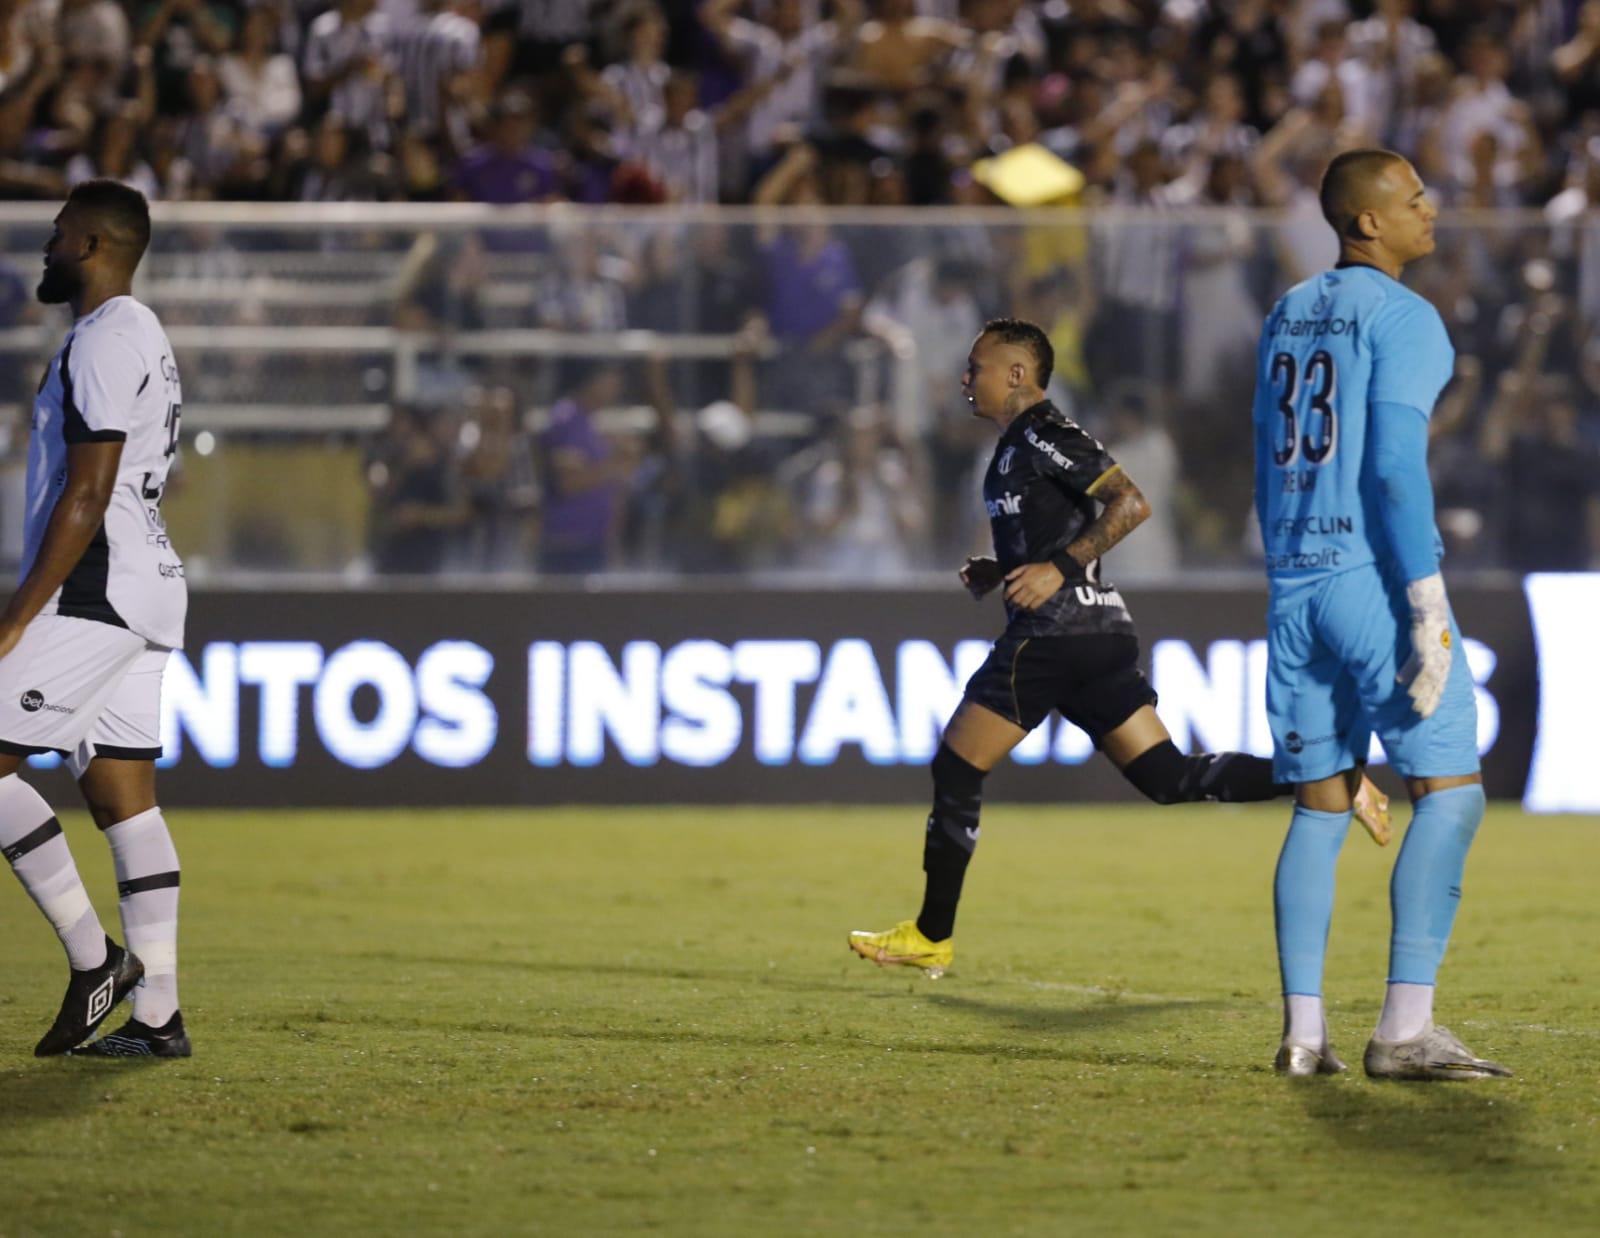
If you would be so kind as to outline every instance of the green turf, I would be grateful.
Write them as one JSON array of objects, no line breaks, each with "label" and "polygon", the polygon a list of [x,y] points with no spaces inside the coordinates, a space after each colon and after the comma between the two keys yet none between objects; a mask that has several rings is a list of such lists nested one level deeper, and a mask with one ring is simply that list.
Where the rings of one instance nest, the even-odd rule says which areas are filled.
[{"label": "green turf", "polygon": [[[910,915],[919,889],[920,810],[177,814],[184,869],[183,999],[198,1051],[192,1062],[149,1065],[29,1058],[65,979],[53,939],[19,889],[0,886],[6,980],[0,994],[0,1235],[446,1233],[898,1234],[1137,1233],[1236,1234],[1594,1232],[1600,1210],[1600,993],[1595,972],[1600,822],[1491,812],[1473,857],[1440,1012],[1474,1048],[1514,1066],[1516,1080],[1485,1085],[1377,1085],[1358,1077],[1286,1083],[1268,1069],[1278,1031],[1269,893],[1282,809],[1028,810],[991,809],[961,922],[956,969],[937,983],[872,967],[846,952],[844,933]],[[1382,990],[1389,860],[1357,831],[1345,851],[1328,976],[1335,1044],[1357,1063]],[[113,907],[105,850],[80,818],[68,830],[101,908]]]}]

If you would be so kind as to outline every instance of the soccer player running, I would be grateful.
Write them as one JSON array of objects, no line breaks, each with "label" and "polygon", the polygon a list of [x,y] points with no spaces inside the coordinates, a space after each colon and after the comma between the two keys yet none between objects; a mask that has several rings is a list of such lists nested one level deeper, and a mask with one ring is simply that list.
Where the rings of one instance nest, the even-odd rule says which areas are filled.
[{"label": "soccer player running", "polygon": [[[187,599],[183,567],[167,537],[159,507],[178,436],[181,390],[170,344],[154,313],[130,295],[132,278],[151,237],[148,205],[140,193],[108,179],[78,184],[54,221],[37,296],[43,304],[70,304],[75,320],[43,376],[36,396],[29,453],[21,583],[0,616],[0,850],[67,950],[71,976],[59,1014],[34,1051],[41,1057],[75,1051],[104,1056],[190,1056],[175,989],[179,861],[155,795],[162,672],[171,649],[181,646]],[[104,934],[51,808],[17,773],[25,756],[49,751],[63,754],[114,857],[126,950]],[[131,990],[134,1017],[117,1032],[78,1048]]]},{"label": "soccer player running", "polygon": [[1374,730],[1407,786],[1415,810],[1391,878],[1392,921],[1387,994],[1363,1064],[1374,1078],[1430,1080],[1506,1076],[1506,1067],[1476,1057],[1432,1018],[1434,985],[1459,902],[1466,855],[1486,808],[1477,755],[1474,686],[1447,600],[1426,457],[1429,413],[1452,372],[1453,352],[1439,313],[1398,281],[1405,266],[1433,251],[1435,211],[1412,164],[1388,150],[1356,150],[1333,159],[1320,186],[1321,209],[1341,241],[1340,264],[1286,292],[1266,320],[1259,348],[1254,418],[1256,498],[1270,584],[1267,700],[1277,776],[1296,784],[1296,806],[1275,876],[1276,929],[1285,1006],[1285,1031],[1274,1067],[1289,1075],[1335,1074],[1346,1069],[1328,1045],[1321,993],[1337,859],[1347,831],[1356,781]]},{"label": "soccer player running", "polygon": [[[879,965],[907,965],[939,977],[952,962],[954,921],[966,871],[977,841],[983,784],[987,774],[1054,710],[1085,731],[1136,788],[1155,803],[1259,801],[1290,793],[1290,786],[1275,784],[1269,760],[1235,752],[1189,756],[1179,752],[1154,709],[1156,695],[1138,667],[1139,644],[1133,622],[1121,594],[1100,580],[1100,558],[1148,517],[1151,508],[1134,482],[1097,442],[1053,406],[1044,396],[1053,368],[1053,349],[1044,331],[1030,322],[1002,318],[987,323],[970,351],[962,386],[975,415],[993,422],[1001,435],[983,482],[983,497],[991,522],[996,558],[970,558],[959,574],[978,598],[1003,583],[1008,627],[969,682],[932,763],[934,797],[924,841],[925,898],[919,915],[883,932],[852,931],[850,949]],[[1389,838],[1385,799],[1367,783],[1361,789],[1363,819],[1381,844]]]}]

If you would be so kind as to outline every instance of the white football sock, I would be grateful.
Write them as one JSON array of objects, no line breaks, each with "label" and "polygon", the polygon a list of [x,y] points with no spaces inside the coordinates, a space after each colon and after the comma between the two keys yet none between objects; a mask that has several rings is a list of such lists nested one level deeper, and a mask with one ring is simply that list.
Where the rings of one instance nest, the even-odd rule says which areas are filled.
[{"label": "white football sock", "polygon": [[179,863],[170,833],[159,808],[153,808],[108,828],[104,833],[112,851],[119,892],[119,909],[127,947],[139,957],[145,968],[144,979],[132,993],[133,1017],[151,1028],[162,1028],[178,1009],[176,944],[179,891]]},{"label": "white football sock", "polygon": [[0,779],[0,849],[25,889],[55,928],[73,969],[86,970],[102,966],[107,958],[105,934],[80,878],[65,837],[48,803],[14,773]]},{"label": "white football sock", "polygon": [[1420,1035],[1432,1022],[1434,985],[1395,982],[1388,984],[1385,1000],[1376,1031],[1377,1039],[1393,1042],[1408,1040]]},{"label": "white football sock", "polygon": [[1294,1043],[1321,1051],[1327,1040],[1323,1000],[1320,995],[1286,994],[1284,998],[1285,1006],[1285,1036]]}]

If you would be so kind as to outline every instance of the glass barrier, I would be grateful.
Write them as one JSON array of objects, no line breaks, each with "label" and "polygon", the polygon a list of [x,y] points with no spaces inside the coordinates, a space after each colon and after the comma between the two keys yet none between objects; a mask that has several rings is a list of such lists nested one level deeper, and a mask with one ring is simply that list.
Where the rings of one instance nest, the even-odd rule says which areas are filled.
[{"label": "glass barrier", "polygon": [[[191,206],[162,208],[136,291],[164,319],[184,386],[182,462],[165,498],[168,524],[197,584],[299,574],[357,582],[379,576],[601,576],[633,583],[695,575],[881,584],[945,572],[988,542],[978,485],[995,433],[970,415],[959,386],[968,347],[986,317],[1014,314],[1044,324],[1057,352],[1051,395],[1117,457],[1151,500],[1156,515],[1107,561],[1109,577],[1138,580],[1256,570],[1250,431],[1255,346],[1263,315],[1286,286],[1331,262],[1333,240],[1313,208],[1280,215],[1222,210],[1085,212],[644,210]],[[1510,212],[1441,219],[1438,251],[1407,278],[1443,312],[1457,351],[1456,375],[1434,414],[1432,455],[1440,526],[1455,568],[1558,570],[1593,567],[1600,544],[1600,336],[1600,214],[1558,223]],[[11,391],[0,391],[0,557],[17,560],[30,400],[68,322],[32,298],[51,209],[0,209],[0,341]]]}]

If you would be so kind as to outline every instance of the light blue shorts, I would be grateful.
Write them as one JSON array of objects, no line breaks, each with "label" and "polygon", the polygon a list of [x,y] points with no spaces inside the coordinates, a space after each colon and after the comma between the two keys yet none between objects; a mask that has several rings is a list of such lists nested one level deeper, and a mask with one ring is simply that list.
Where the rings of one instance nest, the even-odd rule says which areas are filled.
[{"label": "light blue shorts", "polygon": [[1274,743],[1274,776],[1281,782],[1305,783],[1333,776],[1365,760],[1375,731],[1394,769],[1404,777],[1447,777],[1479,772],[1475,689],[1459,631],[1452,616],[1453,662],[1441,702],[1431,718],[1421,719],[1395,675],[1410,655],[1409,610],[1402,589],[1390,588],[1377,567],[1369,565],[1275,593],[1268,611],[1267,712]]}]

